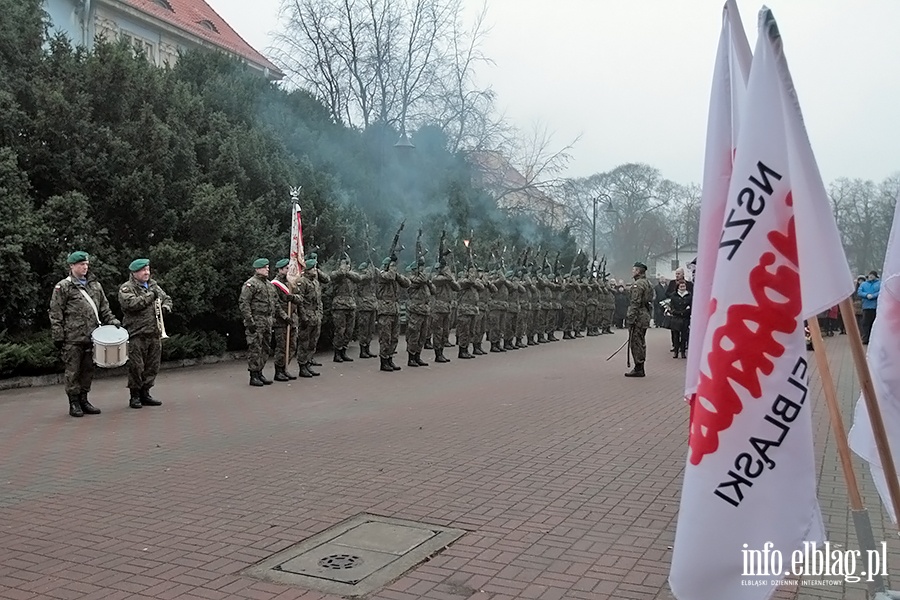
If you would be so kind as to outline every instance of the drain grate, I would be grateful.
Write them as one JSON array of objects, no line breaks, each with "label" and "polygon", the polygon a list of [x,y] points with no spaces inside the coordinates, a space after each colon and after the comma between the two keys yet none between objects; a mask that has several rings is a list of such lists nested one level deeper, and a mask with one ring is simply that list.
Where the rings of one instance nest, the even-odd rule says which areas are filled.
[{"label": "drain grate", "polygon": [[280,552],[243,571],[244,575],[287,585],[292,585],[347,597],[363,596],[377,590],[442,550],[464,535],[465,531],[435,525],[365,514],[361,514],[351,518]]},{"label": "drain grate", "polygon": [[318,561],[318,565],[324,568],[336,570],[351,569],[360,565],[363,563],[363,559],[358,556],[346,554],[334,554],[324,557]]}]

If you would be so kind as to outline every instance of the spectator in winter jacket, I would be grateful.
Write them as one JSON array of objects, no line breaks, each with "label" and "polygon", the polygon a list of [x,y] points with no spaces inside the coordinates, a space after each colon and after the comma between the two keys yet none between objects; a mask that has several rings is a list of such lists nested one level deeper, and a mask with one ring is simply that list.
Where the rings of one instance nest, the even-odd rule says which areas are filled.
[{"label": "spectator in winter jacket", "polygon": [[863,322],[861,334],[863,343],[868,344],[872,326],[876,317],[877,302],[880,291],[880,281],[877,271],[873,270],[868,273],[867,280],[860,284],[857,293],[858,297],[862,299]]}]

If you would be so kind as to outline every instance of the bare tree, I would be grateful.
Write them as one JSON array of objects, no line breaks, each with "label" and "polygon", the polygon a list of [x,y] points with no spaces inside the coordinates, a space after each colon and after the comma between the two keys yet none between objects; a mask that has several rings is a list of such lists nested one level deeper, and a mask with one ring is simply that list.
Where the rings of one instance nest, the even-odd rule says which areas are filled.
[{"label": "bare tree", "polygon": [[850,265],[860,274],[872,269],[880,269],[884,258],[896,203],[897,194],[900,189],[900,175],[896,175],[877,184],[870,180],[839,178],[830,185],[829,193],[835,217]]}]

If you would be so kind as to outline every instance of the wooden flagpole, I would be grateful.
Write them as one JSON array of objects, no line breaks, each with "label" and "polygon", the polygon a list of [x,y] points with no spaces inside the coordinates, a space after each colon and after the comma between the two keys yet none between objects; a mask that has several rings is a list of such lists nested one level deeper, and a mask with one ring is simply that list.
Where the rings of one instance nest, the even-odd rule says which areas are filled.
[{"label": "wooden flagpole", "polygon": [[900,485],[881,413],[865,354],[857,322],[850,298],[846,298],[839,304],[840,310],[849,341],[863,396],[873,431],[875,441],[881,463],[881,467],[885,475],[895,516],[900,524]]},{"label": "wooden flagpole", "polygon": [[[841,464],[846,483],[857,538],[861,551],[876,550],[874,535],[868,513],[863,503],[852,461],[852,456],[840,408],[837,399],[837,394],[817,318],[814,316],[807,321],[814,352],[816,363],[820,377]],[[886,592],[885,582],[879,573],[875,572],[870,590],[877,593]]]}]

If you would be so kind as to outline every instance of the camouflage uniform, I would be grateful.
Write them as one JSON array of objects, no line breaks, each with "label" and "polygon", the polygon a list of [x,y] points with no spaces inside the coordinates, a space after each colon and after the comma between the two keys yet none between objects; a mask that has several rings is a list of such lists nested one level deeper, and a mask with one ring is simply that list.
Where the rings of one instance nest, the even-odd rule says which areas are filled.
[{"label": "camouflage uniform", "polygon": [[357,295],[356,300],[357,311],[356,322],[356,338],[360,345],[360,358],[368,358],[373,357],[369,349],[376,325],[377,301],[375,291],[377,275],[376,266],[369,264],[361,274],[361,279],[356,288]]},{"label": "camouflage uniform", "polygon": [[172,300],[158,285],[152,278],[145,285],[132,277],[119,288],[118,299],[123,312],[123,326],[129,333],[128,356],[128,388],[132,391],[132,395],[140,395],[142,400],[149,394],[149,389],[153,386],[160,367],[161,349],[161,332],[159,328],[156,311],[156,300],[160,299],[163,310],[171,310]]},{"label": "camouflage uniform", "polygon": [[449,343],[450,320],[452,308],[451,304],[455,292],[460,290],[460,285],[454,278],[448,266],[442,266],[432,279],[435,295],[433,300],[432,313],[431,333],[433,338],[432,343],[435,353],[435,362],[444,362],[449,361],[443,355],[443,350]]},{"label": "camouflage uniform", "polygon": [[377,270],[376,275],[376,294],[378,301],[377,309],[379,332],[379,355],[381,359],[381,369],[386,371],[399,370],[391,359],[397,348],[400,328],[399,323],[399,288],[409,288],[410,280],[393,270]]},{"label": "camouflage uniform", "polygon": [[522,348],[527,347],[526,333],[529,316],[530,298],[530,293],[525,283],[524,279],[520,278],[516,283],[518,290],[518,297],[519,311],[517,315],[514,333],[514,340],[516,348]]},{"label": "camouflage uniform", "polygon": [[[66,278],[57,283],[51,296],[49,313],[52,339],[57,345],[61,345],[61,353],[65,374],[65,390],[71,402],[76,398],[85,398],[90,391],[94,372],[92,332],[99,324],[120,326],[120,322],[114,317],[101,285],[89,274],[84,283],[72,276]],[[92,299],[97,309],[96,313],[79,290],[84,290]]]},{"label": "camouflage uniform", "polygon": [[489,309],[488,318],[488,338],[491,344],[490,352],[503,352],[507,351],[502,347],[502,338],[505,328],[507,306],[509,299],[509,289],[507,280],[504,273],[500,270],[493,281],[496,288],[496,292],[492,293]]},{"label": "camouflage uniform", "polygon": [[307,377],[316,374],[308,370],[314,358],[320,335],[323,316],[322,285],[330,281],[329,277],[316,268],[307,268],[298,283],[297,295],[300,299],[300,307],[298,313],[299,322],[297,359],[303,376]]},{"label": "camouflage uniform", "polygon": [[[298,314],[300,302],[300,298],[296,294],[296,288],[288,280],[286,274],[278,274],[273,281],[276,299],[276,312],[274,322],[274,331],[275,345],[274,360],[276,372],[275,380],[284,381],[296,378],[287,373],[286,369],[296,355],[299,324]],[[281,284],[285,289],[274,283],[276,281]],[[290,330],[288,340],[288,326]],[[289,342],[290,348],[286,348]]]},{"label": "camouflage uniform", "polygon": [[586,328],[587,292],[588,288],[586,283],[579,278],[575,283],[575,305],[573,319],[573,327],[575,337],[583,337],[583,332]]},{"label": "camouflage uniform", "polygon": [[605,333],[612,334],[612,327],[615,310],[615,296],[610,286],[610,282],[600,282],[601,292],[599,308],[600,314],[600,323],[601,333]]},{"label": "camouflage uniform", "polygon": [[574,330],[575,306],[575,299],[577,292],[577,285],[575,281],[570,278],[567,278],[561,285],[562,327],[563,335],[563,339],[573,339],[572,331]]},{"label": "camouflage uniform", "polygon": [[492,294],[497,291],[496,286],[492,283],[484,278],[484,273],[480,272],[478,276],[478,281],[482,283],[483,289],[479,290],[478,297],[478,311],[473,322],[473,355],[482,355],[486,353],[480,348],[487,331],[489,310]]},{"label": "camouflage uniform", "polygon": [[586,315],[587,335],[591,336],[595,336],[599,334],[599,323],[600,283],[594,277],[586,287]]},{"label": "camouflage uniform", "polygon": [[626,323],[629,328],[630,342],[630,349],[635,362],[635,373],[643,374],[646,355],[646,332],[650,325],[653,301],[655,296],[652,286],[643,274],[636,276],[630,290],[630,301],[626,319]]},{"label": "camouflage uniform", "polygon": [[248,348],[248,369],[251,373],[261,373],[265,366],[271,351],[271,338],[274,318],[276,314],[277,300],[274,287],[263,275],[255,274],[242,285],[239,301],[239,305],[244,324]]},{"label": "camouflage uniform", "polygon": [[468,353],[468,346],[474,342],[473,329],[479,310],[479,297],[484,288],[484,283],[477,279],[477,275],[473,273],[463,277],[458,283],[460,288],[457,306],[457,341],[459,348],[459,358],[469,358],[473,357]]},{"label": "camouflage uniform", "polygon": [[431,300],[435,290],[434,286],[422,269],[411,270],[410,282],[408,292],[406,337],[407,351],[410,356],[409,367],[414,361],[418,367],[422,362],[419,356],[424,347],[428,331],[427,326],[431,308]]},{"label": "camouflage uniform", "polygon": [[334,292],[331,307],[332,322],[334,327],[332,344],[335,353],[334,362],[352,361],[353,359],[346,355],[346,350],[352,338],[354,330],[356,310],[356,286],[362,279],[359,274],[351,270],[345,265],[331,273],[331,281],[334,286]]}]

